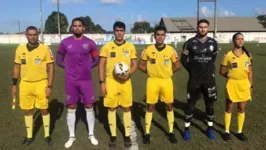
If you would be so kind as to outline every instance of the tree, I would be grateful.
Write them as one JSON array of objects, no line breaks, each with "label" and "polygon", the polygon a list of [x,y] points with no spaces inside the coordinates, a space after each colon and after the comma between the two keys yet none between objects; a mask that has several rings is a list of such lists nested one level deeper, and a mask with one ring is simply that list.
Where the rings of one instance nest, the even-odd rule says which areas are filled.
[{"label": "tree", "polygon": [[261,24],[262,24],[265,29],[266,27],[266,15],[259,15],[257,18]]},{"label": "tree", "polygon": [[[45,23],[45,27],[44,32],[46,33],[53,34],[58,33],[58,19],[57,12],[55,11],[53,11],[48,17]],[[61,33],[67,33],[67,29],[69,24],[68,23],[67,17],[63,13],[59,12],[60,20],[60,29]]]},{"label": "tree", "polygon": [[96,33],[106,33],[106,32],[98,23],[95,27],[96,31]]},{"label": "tree", "polygon": [[132,33],[150,33],[154,31],[154,28],[150,26],[150,23],[146,21],[141,21],[143,22],[135,22],[133,28],[131,30]]}]

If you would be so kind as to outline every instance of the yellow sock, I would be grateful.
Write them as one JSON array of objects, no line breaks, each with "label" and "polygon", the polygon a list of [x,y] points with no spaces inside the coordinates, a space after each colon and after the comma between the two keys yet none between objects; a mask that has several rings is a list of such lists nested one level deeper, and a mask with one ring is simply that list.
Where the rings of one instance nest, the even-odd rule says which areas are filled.
[{"label": "yellow sock", "polygon": [[42,116],[43,120],[43,124],[44,128],[45,136],[46,137],[50,136],[50,132],[49,134],[50,130],[50,114],[47,115],[43,116],[45,115]]},{"label": "yellow sock", "polygon": [[238,133],[241,133],[243,129],[244,122],[245,118],[245,113],[238,113]]},{"label": "yellow sock", "polygon": [[167,111],[167,116],[169,129],[169,133],[172,133],[173,132],[174,120],[174,114],[173,110],[171,111]]},{"label": "yellow sock", "polygon": [[108,111],[108,117],[109,125],[111,133],[111,136],[116,136],[116,110],[114,111]]},{"label": "yellow sock", "polygon": [[25,116],[25,122],[27,133],[27,138],[32,138],[33,126],[33,115],[29,116]]},{"label": "yellow sock", "polygon": [[123,113],[123,117],[125,132],[125,136],[130,136],[130,132],[131,122],[131,112],[129,111],[130,112],[125,112]]},{"label": "yellow sock", "polygon": [[150,134],[150,130],[152,118],[152,112],[150,112],[146,111],[145,119],[146,127],[146,134]]},{"label": "yellow sock", "polygon": [[224,117],[225,128],[225,132],[229,133],[229,131],[231,120],[231,115],[233,114],[225,112]]}]

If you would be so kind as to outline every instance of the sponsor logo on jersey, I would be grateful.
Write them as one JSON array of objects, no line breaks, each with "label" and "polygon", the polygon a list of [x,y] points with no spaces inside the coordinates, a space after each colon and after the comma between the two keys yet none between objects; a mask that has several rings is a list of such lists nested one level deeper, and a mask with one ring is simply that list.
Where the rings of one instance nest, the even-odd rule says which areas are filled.
[{"label": "sponsor logo on jersey", "polygon": [[35,57],[35,63],[36,65],[40,65],[41,63],[41,59],[37,57],[36,59]]},{"label": "sponsor logo on jersey", "polygon": [[214,46],[212,45],[210,45],[210,51],[213,51],[214,50]]},{"label": "sponsor logo on jersey", "polygon": [[87,43],[84,43],[83,46],[83,48],[87,50],[89,46]]}]

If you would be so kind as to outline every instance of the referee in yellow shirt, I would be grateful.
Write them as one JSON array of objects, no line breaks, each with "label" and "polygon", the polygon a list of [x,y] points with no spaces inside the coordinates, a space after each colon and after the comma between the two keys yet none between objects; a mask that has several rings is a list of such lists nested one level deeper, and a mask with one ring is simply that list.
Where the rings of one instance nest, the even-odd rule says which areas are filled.
[{"label": "referee in yellow shirt", "polygon": [[148,75],[147,83],[147,87],[146,91],[148,108],[145,116],[146,132],[143,140],[144,144],[149,144],[151,138],[150,133],[150,129],[152,118],[152,114],[155,108],[155,105],[158,101],[159,96],[161,100],[166,104],[167,112],[167,116],[169,128],[168,138],[171,143],[177,143],[173,130],[174,120],[174,115],[173,108],[172,104],[174,100],[172,76],[174,72],[178,71],[180,68],[180,64],[178,56],[174,48],[168,45],[164,44],[164,42],[166,35],[166,29],[164,26],[160,26],[155,29],[154,36],[157,44],[150,46],[142,52],[141,59],[139,63],[139,69]]},{"label": "referee in yellow shirt", "polygon": [[26,35],[28,42],[27,44],[24,44],[17,47],[15,57],[15,61],[13,73],[13,78],[12,95],[14,99],[16,96],[16,87],[19,76],[21,73],[21,79],[19,87],[19,91],[20,107],[24,111],[25,117],[25,121],[27,133],[27,137],[23,141],[22,145],[27,145],[31,144],[34,140],[32,135],[33,129],[33,111],[34,107],[39,108],[42,115],[45,134],[45,143],[48,145],[52,145],[52,140],[50,136],[49,130],[50,126],[50,116],[48,110],[48,98],[51,94],[54,75],[54,62],[52,53],[49,48],[49,47],[38,42],[38,31],[36,27],[31,26],[26,29]]},{"label": "referee in yellow shirt", "polygon": [[[104,106],[108,108],[108,120],[111,133],[110,141],[108,146],[112,148],[116,147],[116,111],[118,106],[121,106],[123,110],[123,118],[125,133],[125,147],[129,148],[133,145],[130,138],[131,118],[131,107],[133,102],[132,93],[132,86],[130,77],[134,74],[137,69],[137,56],[136,52],[135,47],[132,43],[127,42],[124,38],[126,27],[123,22],[118,21],[113,24],[113,29],[115,37],[115,40],[107,43],[102,47],[100,51],[99,74],[99,81],[101,92],[104,97]],[[115,64],[120,62],[124,62],[130,68],[129,73],[122,77],[114,75]]]},{"label": "referee in yellow shirt", "polygon": [[230,51],[225,54],[221,64],[220,70],[220,74],[227,78],[227,81],[225,89],[226,93],[226,98],[225,123],[225,133],[223,134],[223,138],[226,142],[231,140],[229,128],[230,128],[231,116],[233,111],[234,103],[238,103],[238,130],[237,137],[242,141],[247,142],[248,138],[243,134],[243,128],[245,116],[245,107],[248,101],[251,100],[252,88],[253,88],[252,83],[252,58],[250,54],[244,46],[244,38],[242,33],[237,33],[233,35],[234,49]]}]

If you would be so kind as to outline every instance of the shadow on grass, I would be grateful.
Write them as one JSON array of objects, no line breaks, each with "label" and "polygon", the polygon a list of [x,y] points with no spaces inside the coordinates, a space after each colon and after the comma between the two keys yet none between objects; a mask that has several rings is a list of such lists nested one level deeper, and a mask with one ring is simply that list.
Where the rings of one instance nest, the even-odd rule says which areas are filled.
[{"label": "shadow on grass", "polygon": [[[52,99],[50,103],[49,101],[49,106],[48,110],[50,114],[50,135],[52,135],[53,131],[54,131],[56,122],[61,116],[63,112],[64,108],[64,104],[56,99]],[[39,110],[37,111],[36,111],[33,117],[34,117],[34,122],[33,137],[35,137],[37,133],[38,133],[40,129],[43,124],[42,116]]]},{"label": "shadow on grass", "polygon": [[[99,101],[96,102],[94,106],[95,113],[96,117],[103,126],[106,132],[109,136],[111,136],[110,127],[109,129],[108,114],[108,108],[104,106],[104,104],[103,97],[99,97]],[[124,133],[124,127],[122,123],[123,123],[123,119],[121,119],[118,115],[117,113],[116,118],[117,128],[118,128],[120,132],[124,135],[125,131]],[[118,106],[117,111],[122,111],[122,109],[118,109],[121,107],[119,107]]]}]

